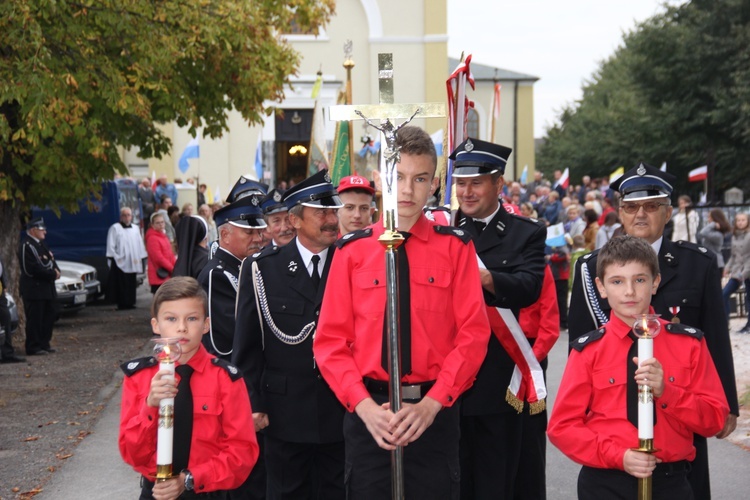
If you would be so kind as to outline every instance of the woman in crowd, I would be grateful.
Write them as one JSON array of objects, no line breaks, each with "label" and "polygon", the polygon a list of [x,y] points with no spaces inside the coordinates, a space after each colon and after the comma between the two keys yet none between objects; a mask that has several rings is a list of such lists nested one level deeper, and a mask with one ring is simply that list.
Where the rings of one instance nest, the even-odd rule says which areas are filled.
[{"label": "woman in crowd", "polygon": [[538,218],[538,215],[531,202],[525,202],[520,205],[520,212],[523,216],[531,218]]},{"label": "woman in crowd", "polygon": [[699,223],[699,217],[696,211],[692,210],[692,201],[689,195],[681,195],[678,199],[678,211],[673,217],[673,224],[672,241],[677,241],[682,240],[696,243]]},{"label": "woman in crowd", "polygon": [[600,226],[596,236],[596,243],[595,248],[597,249],[601,248],[613,237],[615,232],[621,225],[618,221],[618,217],[617,212],[611,211],[606,214],[604,220],[604,224]]},{"label": "woman in crowd", "polygon": [[150,226],[145,235],[145,244],[148,256],[147,260],[148,274],[148,280],[151,287],[152,294],[156,292],[161,284],[163,284],[171,275],[173,271],[176,259],[172,246],[166,234],[165,228],[166,224],[163,212],[154,212],[150,219]]},{"label": "woman in crowd", "polygon": [[208,261],[207,238],[208,232],[208,228],[207,224],[203,218],[199,216],[186,216],[179,221],[176,227],[176,236],[178,249],[177,260],[174,270],[173,276],[189,276],[197,279],[201,271]]},{"label": "woman in crowd", "polygon": [[[725,267],[724,274],[729,280],[723,290],[723,296],[726,314],[729,316],[730,308],[730,296],[738,290],[744,281],[746,293],[745,295],[746,303],[750,302],[750,295],[746,292],[750,291],[750,234],[748,231],[748,214],[744,213],[739,213],[735,216],[731,247],[731,256]],[[750,320],[739,332],[740,333],[750,333]]]},{"label": "woman in crowd", "polygon": [[198,213],[206,222],[208,227],[208,241],[209,245],[214,242],[218,240],[218,233],[215,221],[213,219],[213,212],[211,208],[208,204],[203,204],[199,206]]},{"label": "woman in crowd", "polygon": [[598,220],[599,216],[594,209],[589,208],[584,211],[585,228],[583,232],[585,243],[585,248],[589,251],[594,251],[596,244],[596,239],[599,229]]},{"label": "woman in crowd", "polygon": [[181,219],[183,217],[190,216],[194,215],[194,208],[192,203],[184,203],[182,207],[180,214]]},{"label": "woman in crowd", "polygon": [[723,274],[725,263],[722,251],[726,235],[730,234],[732,230],[730,225],[722,209],[714,208],[709,211],[708,218],[708,222],[698,233],[698,243],[713,251],[717,256],[717,263],[721,273]]},{"label": "woman in crowd", "polygon": [[585,228],[586,228],[586,224],[580,217],[579,205],[571,205],[567,208],[567,220],[564,224],[565,232],[569,234],[571,238],[577,235],[582,235]]}]

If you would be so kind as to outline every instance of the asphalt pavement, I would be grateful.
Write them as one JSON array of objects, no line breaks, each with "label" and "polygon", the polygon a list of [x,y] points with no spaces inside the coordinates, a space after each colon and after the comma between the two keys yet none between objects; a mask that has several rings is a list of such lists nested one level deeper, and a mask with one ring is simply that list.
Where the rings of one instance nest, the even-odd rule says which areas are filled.
[{"label": "asphalt pavement", "polygon": [[[75,500],[82,499],[123,500],[137,498],[139,491],[139,476],[120,458],[117,443],[121,397],[118,378],[101,393],[102,399],[110,399],[91,435],[85,438],[74,452],[74,456],[66,460],[36,498],[44,500]],[[750,493],[750,453],[724,440],[709,439],[709,448],[713,498],[718,500],[740,498]],[[564,456],[552,445],[548,443],[547,456],[547,491],[549,500],[567,500],[576,498],[576,484],[579,466]],[[550,354],[548,373],[549,406],[553,405],[567,356],[567,334],[563,333]]]}]

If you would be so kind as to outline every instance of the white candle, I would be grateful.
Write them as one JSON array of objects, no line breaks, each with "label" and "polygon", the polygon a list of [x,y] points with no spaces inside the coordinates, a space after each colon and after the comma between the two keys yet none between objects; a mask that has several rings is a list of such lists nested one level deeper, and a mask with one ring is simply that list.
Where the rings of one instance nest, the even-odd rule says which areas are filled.
[{"label": "white candle", "polygon": [[[159,406],[159,416],[157,440],[157,466],[162,465],[172,465],[172,460],[173,448],[174,398],[165,398],[160,401]],[[161,377],[165,379],[171,378],[174,381],[175,366],[174,362],[161,361],[159,365],[159,370],[168,370],[172,374]]]},{"label": "white candle", "polygon": [[[638,435],[639,439],[653,439],[653,399],[652,392],[648,386],[639,386],[638,415]],[[653,357],[653,338],[638,338],[638,354],[639,366],[646,360]]]}]

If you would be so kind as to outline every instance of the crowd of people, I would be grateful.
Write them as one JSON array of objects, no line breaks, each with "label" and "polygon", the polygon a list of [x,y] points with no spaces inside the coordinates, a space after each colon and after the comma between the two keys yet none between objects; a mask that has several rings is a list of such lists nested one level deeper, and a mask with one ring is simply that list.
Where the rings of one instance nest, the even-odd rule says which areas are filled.
[{"label": "crowd of people", "polygon": [[[152,298],[152,333],[180,341],[182,352],[174,378],[151,357],[126,362],[119,446],[123,458],[141,474],[141,498],[221,498],[380,499],[392,496],[391,452],[403,447],[403,485],[406,498],[546,498],[546,435],[564,453],[582,466],[578,482],[579,498],[636,498],[637,478],[654,477],[653,498],[711,498],[706,439],[731,434],[739,411],[727,321],[705,313],[729,307],[736,291],[750,282],[750,238],[747,214],[737,213],[731,225],[722,211],[714,208],[703,222],[683,196],[672,209],[673,176],[641,163],[613,182],[584,178],[582,185],[564,189],[559,171],[549,183],[538,173],[530,184],[506,183],[503,176],[510,148],[470,138],[452,151],[454,188],[458,207],[454,212],[427,204],[439,186],[436,151],[428,133],[408,125],[397,132],[398,234],[387,233],[376,217],[375,197],[381,186],[355,174],[333,185],[325,170],[289,187],[272,188],[241,176],[221,206],[178,204],[165,178],[159,191],[144,181],[142,203],[153,203],[143,240],[126,208],[110,230],[107,248],[118,289],[118,309],[135,305],[132,278],[146,258]],[[154,482],[159,402],[174,397],[176,430],[172,478]],[[547,414],[545,380],[548,352],[567,328],[572,350],[552,413]],[[650,387],[654,398],[656,453],[638,452],[637,422],[631,412],[640,387]],[[649,313],[662,315],[652,359],[635,359],[631,337],[634,317]],[[28,275],[36,265],[47,279],[56,273],[53,260],[42,258],[43,222],[30,220],[22,249]],[[397,297],[388,297],[384,242],[396,242]],[[41,305],[28,301],[40,324],[26,351],[51,349]],[[397,352],[402,405],[390,405],[390,378]],[[399,310],[399,349],[389,346],[389,310]],[[567,243],[547,246],[547,226],[561,224]]]}]

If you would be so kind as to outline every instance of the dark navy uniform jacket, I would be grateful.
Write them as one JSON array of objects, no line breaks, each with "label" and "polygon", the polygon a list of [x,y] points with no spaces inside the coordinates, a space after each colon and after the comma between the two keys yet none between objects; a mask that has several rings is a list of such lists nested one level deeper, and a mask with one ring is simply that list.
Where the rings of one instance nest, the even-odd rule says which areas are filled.
[{"label": "dark navy uniform jacket", "polygon": [[21,266],[20,291],[22,297],[26,300],[53,300],[56,296],[55,282],[57,266],[52,255],[44,243],[33,238],[27,234],[22,235],[18,256]]},{"label": "dark navy uniform jacket", "polygon": [[[657,314],[667,321],[675,321],[698,328],[704,332],[707,345],[721,380],[731,413],[739,416],[738,402],[732,354],[727,322],[725,321],[720,276],[715,255],[703,247],[684,241],[672,242],[664,238],[658,255],[661,279],[657,292],[652,298],[651,304]],[[569,333],[571,341],[599,327],[609,319],[611,309],[606,299],[602,299],[594,284],[598,251],[583,256],[577,260],[569,312]]]},{"label": "dark navy uniform jacket", "polygon": [[210,331],[202,339],[203,344],[210,353],[225,360],[230,361],[235,327],[235,306],[239,281],[240,267],[242,261],[223,248],[219,247],[201,272],[197,279],[208,295],[210,323]]},{"label": "dark navy uniform jacket", "polygon": [[[493,277],[495,295],[483,290],[486,304],[512,310],[517,318],[520,309],[536,302],[541,292],[545,266],[544,253],[546,230],[544,225],[534,220],[510,214],[501,206],[497,213],[479,236],[472,219],[458,211],[455,225],[471,234],[478,254]],[[473,386],[463,394],[462,411],[463,415],[481,415],[515,411],[505,400],[505,390],[510,382],[515,364],[493,333],[489,339],[488,352]]]},{"label": "dark navy uniform jacket", "polygon": [[[244,372],[254,412],[268,413],[269,425],[263,432],[280,440],[299,443],[330,443],[343,441],[343,421],[344,409],[321,375],[314,359],[312,350],[314,330],[317,322],[327,278],[334,252],[332,245],[322,268],[320,286],[317,291],[300,255],[295,239],[283,247],[271,246],[244,260],[241,268],[232,362]],[[261,275],[263,292],[259,296],[263,320],[261,329],[252,273],[253,262],[256,262]]]}]

